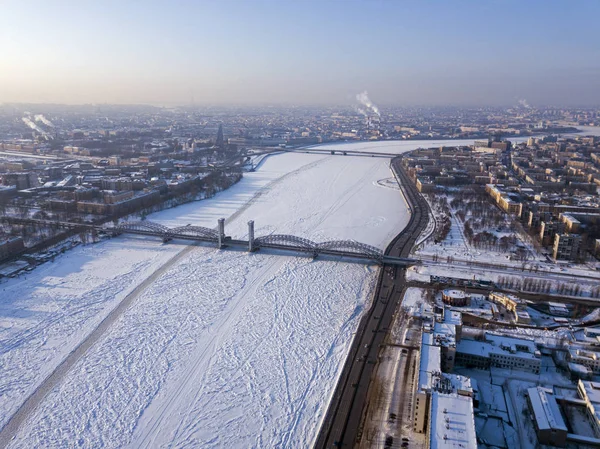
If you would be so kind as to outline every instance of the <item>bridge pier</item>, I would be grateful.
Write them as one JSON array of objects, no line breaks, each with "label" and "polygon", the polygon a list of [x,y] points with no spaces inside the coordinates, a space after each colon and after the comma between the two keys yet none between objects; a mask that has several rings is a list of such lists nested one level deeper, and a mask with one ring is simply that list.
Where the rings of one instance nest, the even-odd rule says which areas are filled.
[{"label": "bridge pier", "polygon": [[255,248],[254,247],[254,222],[255,221],[252,220],[248,221],[248,250],[249,252],[253,252]]},{"label": "bridge pier", "polygon": [[224,244],[225,236],[225,230],[224,225],[225,227],[225,220],[224,218],[220,218],[219,220],[218,218],[218,247],[219,249],[223,248]]}]

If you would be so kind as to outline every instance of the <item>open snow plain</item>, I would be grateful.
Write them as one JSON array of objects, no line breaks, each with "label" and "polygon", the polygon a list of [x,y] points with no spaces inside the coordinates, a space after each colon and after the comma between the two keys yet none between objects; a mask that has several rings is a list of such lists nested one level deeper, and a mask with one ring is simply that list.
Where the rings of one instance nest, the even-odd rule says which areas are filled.
[{"label": "open snow plain", "polygon": [[[28,280],[14,280],[2,285],[2,387],[0,401],[3,421],[84,336],[129,292],[170,260],[171,265],[138,295],[134,303],[46,397],[21,428],[10,447],[163,447],[306,447],[313,442],[361,314],[376,279],[376,267],[352,263],[229,251],[123,236],[100,244],[78,248],[28,275]],[[387,159],[287,154],[268,158],[257,172],[248,174],[239,184],[209,200],[190,204],[148,217],[168,225],[194,224],[214,227],[219,216],[227,217],[226,234],[244,238],[248,219],[256,220],[256,236],[272,232],[290,233],[316,240],[349,238],[382,247],[408,222],[407,208],[399,192],[380,180],[391,177]],[[397,152],[412,149],[403,145]]]}]

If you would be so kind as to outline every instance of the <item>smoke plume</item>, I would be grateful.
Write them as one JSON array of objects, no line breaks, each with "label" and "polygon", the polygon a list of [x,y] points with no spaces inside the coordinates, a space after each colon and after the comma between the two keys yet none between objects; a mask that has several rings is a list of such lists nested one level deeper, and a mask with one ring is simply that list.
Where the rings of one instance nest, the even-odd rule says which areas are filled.
[{"label": "smoke plume", "polygon": [[528,103],[526,99],[519,99],[518,102],[520,106],[526,109],[531,109],[531,107]]},{"label": "smoke plume", "polygon": [[[378,116],[380,116],[381,115],[379,110],[375,104],[369,99],[367,91],[357,94],[356,97],[357,101],[361,104]],[[360,111],[367,112],[359,108],[359,113]]]}]

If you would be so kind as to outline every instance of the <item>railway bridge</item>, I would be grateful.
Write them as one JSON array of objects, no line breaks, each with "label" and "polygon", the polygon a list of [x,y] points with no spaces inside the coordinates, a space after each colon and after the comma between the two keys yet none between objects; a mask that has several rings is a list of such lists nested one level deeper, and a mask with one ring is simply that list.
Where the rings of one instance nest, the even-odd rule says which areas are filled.
[{"label": "railway bridge", "polygon": [[252,252],[262,249],[272,249],[292,255],[308,255],[314,257],[322,255],[335,256],[385,264],[397,265],[405,267],[417,264],[417,260],[387,255],[379,248],[352,240],[334,240],[322,242],[317,242],[298,236],[283,234],[272,234],[255,237],[254,228],[254,221],[248,221],[248,240],[233,239],[225,234],[225,218],[218,219],[217,230],[205,227],[192,225],[169,227],[147,220],[125,222],[112,226],[76,223],[34,219],[23,219],[11,217],[2,217],[1,220],[17,224],[44,226],[67,229],[80,229],[84,231],[94,230],[98,232],[114,235],[127,234],[133,234],[158,237],[167,242],[173,240],[185,240],[196,241],[214,245],[219,249],[238,248]]},{"label": "railway bridge", "polygon": [[315,257],[322,255],[336,256],[407,266],[415,264],[416,260],[404,258],[397,258],[384,255],[383,251],[373,246],[351,240],[334,240],[322,242],[317,242],[298,236],[283,234],[272,234],[256,237],[254,231],[254,221],[248,221],[248,240],[233,239],[225,234],[225,221],[222,217],[218,222],[217,230],[199,226],[190,225],[171,228],[149,221],[126,222],[111,228],[102,228],[106,232],[117,234],[126,233],[161,237],[165,241],[176,239],[200,241],[213,244],[221,249],[229,247],[243,248],[250,252],[268,248],[287,252],[305,254]]}]

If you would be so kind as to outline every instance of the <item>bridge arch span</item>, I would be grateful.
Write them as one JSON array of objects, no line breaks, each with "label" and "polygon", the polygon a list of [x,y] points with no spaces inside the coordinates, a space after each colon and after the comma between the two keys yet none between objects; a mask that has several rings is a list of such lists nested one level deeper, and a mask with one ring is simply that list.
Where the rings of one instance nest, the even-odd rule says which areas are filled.
[{"label": "bridge arch span", "polygon": [[180,236],[206,238],[217,241],[218,239],[218,231],[200,226],[182,226],[175,228],[169,229],[170,235],[175,238],[178,236]]},{"label": "bridge arch span", "polygon": [[318,247],[316,243],[304,238],[291,235],[277,234],[270,234],[272,235],[263,236],[259,237],[254,240],[255,246],[260,247],[266,245],[271,245],[294,246],[313,251]]},{"label": "bridge arch span", "polygon": [[334,241],[329,241],[318,244],[318,250],[330,250],[354,253],[358,255],[363,255],[380,261],[383,257],[383,251],[376,247],[351,240],[336,240]]},{"label": "bridge arch span", "polygon": [[115,227],[116,230],[121,231],[134,231],[151,232],[163,235],[169,235],[169,228],[160,224],[149,221],[134,221],[122,223]]}]

